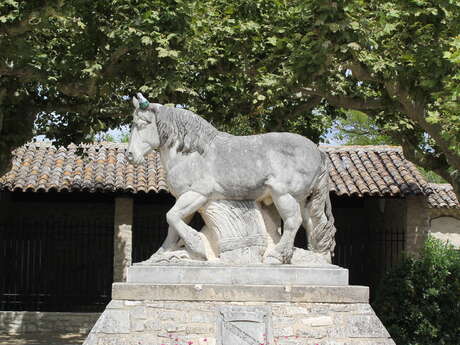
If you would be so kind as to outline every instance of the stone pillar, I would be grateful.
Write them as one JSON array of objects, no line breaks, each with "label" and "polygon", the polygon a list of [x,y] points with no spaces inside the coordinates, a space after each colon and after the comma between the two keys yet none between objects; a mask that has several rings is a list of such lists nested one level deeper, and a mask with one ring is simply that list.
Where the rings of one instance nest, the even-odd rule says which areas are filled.
[{"label": "stone pillar", "polygon": [[418,255],[429,233],[429,224],[430,216],[426,208],[426,197],[422,195],[420,196],[408,196],[407,199],[406,225],[405,248],[406,253],[413,255]]},{"label": "stone pillar", "polygon": [[132,253],[132,235],[133,213],[133,199],[129,197],[117,197],[115,200],[114,233],[114,257],[113,278],[114,282],[122,282],[126,281],[128,267],[131,265],[132,261],[131,257]]}]

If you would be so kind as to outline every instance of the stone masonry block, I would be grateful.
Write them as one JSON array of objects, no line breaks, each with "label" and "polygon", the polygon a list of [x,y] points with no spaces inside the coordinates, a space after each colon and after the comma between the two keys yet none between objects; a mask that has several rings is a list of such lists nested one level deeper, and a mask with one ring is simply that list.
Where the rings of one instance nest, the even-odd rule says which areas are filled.
[{"label": "stone masonry block", "polygon": [[205,312],[201,312],[199,313],[194,313],[189,315],[189,321],[193,323],[211,323],[215,322],[216,318],[216,314],[214,313]]},{"label": "stone masonry block", "polygon": [[97,333],[130,333],[130,326],[129,313],[124,310],[117,310],[109,309],[104,312],[94,326],[93,331]]},{"label": "stone masonry block", "polygon": [[341,322],[342,326],[338,327],[331,328],[328,333],[329,337],[336,338],[388,338],[390,337],[383,325],[378,318],[374,315],[347,315],[345,316],[338,316],[337,320]]},{"label": "stone masonry block", "polygon": [[311,317],[302,319],[302,323],[306,325],[314,327],[325,326],[330,326],[333,324],[333,320],[332,317],[328,316],[320,316],[316,317]]},{"label": "stone masonry block", "polygon": [[[246,339],[251,332],[261,331],[252,324],[258,324],[263,317],[278,345],[395,345],[367,301],[367,289],[352,286],[338,287],[295,286],[290,290],[293,295],[286,295],[286,291],[270,286],[228,286],[204,285],[197,296],[195,289],[185,286],[173,286],[124,283],[115,283],[114,292],[123,303],[111,303],[99,320],[84,345],[174,345],[173,337],[179,339],[176,344],[185,345],[192,341],[194,345],[229,345],[222,342],[221,333]],[[258,313],[259,310],[270,310],[270,316]],[[203,339],[210,340],[203,343]]]}]

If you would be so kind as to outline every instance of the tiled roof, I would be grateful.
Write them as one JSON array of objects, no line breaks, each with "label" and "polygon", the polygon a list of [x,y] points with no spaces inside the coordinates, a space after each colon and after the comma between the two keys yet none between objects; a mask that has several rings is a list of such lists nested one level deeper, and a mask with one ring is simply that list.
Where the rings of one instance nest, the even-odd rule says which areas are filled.
[{"label": "tiled roof", "polygon": [[437,184],[431,183],[429,185],[433,191],[433,193],[429,194],[427,199],[428,201],[428,206],[431,208],[456,208],[460,209],[460,205],[455,194],[451,185],[446,183],[444,184]]},{"label": "tiled roof", "polygon": [[168,189],[165,178],[165,174],[159,160],[159,155],[155,153],[149,155],[144,164],[135,167],[128,163],[125,153],[127,145],[118,143],[106,143],[84,144],[80,145],[86,155],[78,156],[76,151],[78,147],[74,145],[56,148],[49,143],[40,142],[27,144],[15,150],[12,170],[0,179],[0,189],[6,189],[12,191],[91,191],[150,192],[157,192]]},{"label": "tiled roof", "polygon": [[327,153],[330,161],[331,170],[330,175],[332,183],[331,190],[338,195],[354,195],[361,196],[365,195],[378,196],[399,196],[425,194],[425,192],[431,192],[426,181],[416,168],[414,164],[404,158],[401,148],[396,146],[382,146],[321,146],[321,149]]},{"label": "tiled roof", "polygon": [[[128,163],[125,154],[127,144],[113,143],[98,143],[81,145],[86,156],[80,157],[76,154],[77,146],[55,148],[48,143],[28,143],[14,151],[13,169],[0,179],[0,190],[19,191],[96,191],[133,192],[157,192],[168,189],[163,169],[157,152],[150,154],[144,164],[136,167]],[[320,148],[327,153],[330,161],[331,190],[338,195],[347,195],[400,196],[418,194],[424,194],[428,187],[426,182],[412,163],[404,159],[400,148],[387,146],[323,146]]]}]

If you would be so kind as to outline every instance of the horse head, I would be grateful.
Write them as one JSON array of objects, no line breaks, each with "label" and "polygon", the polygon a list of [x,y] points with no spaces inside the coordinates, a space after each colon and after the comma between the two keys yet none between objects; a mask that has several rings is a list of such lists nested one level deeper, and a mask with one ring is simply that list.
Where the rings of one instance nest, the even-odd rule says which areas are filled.
[{"label": "horse head", "polygon": [[134,164],[140,164],[144,162],[144,157],[150,152],[155,149],[158,149],[160,145],[160,140],[157,126],[156,115],[162,106],[159,104],[151,103],[139,92],[136,99],[135,95],[132,100],[135,108],[133,114],[133,118],[127,153],[128,160]]}]

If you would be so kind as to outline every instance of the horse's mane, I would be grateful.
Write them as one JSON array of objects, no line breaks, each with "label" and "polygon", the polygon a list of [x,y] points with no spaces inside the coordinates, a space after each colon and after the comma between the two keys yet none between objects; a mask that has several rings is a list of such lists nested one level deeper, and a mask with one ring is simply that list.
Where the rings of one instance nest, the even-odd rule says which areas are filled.
[{"label": "horse's mane", "polygon": [[160,138],[160,145],[171,148],[174,144],[178,144],[177,149],[178,152],[196,152],[203,153],[208,145],[212,142],[219,132],[214,126],[199,116],[188,110],[165,106],[161,106],[156,115],[158,131]]}]

